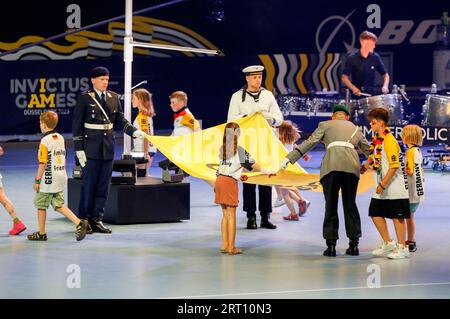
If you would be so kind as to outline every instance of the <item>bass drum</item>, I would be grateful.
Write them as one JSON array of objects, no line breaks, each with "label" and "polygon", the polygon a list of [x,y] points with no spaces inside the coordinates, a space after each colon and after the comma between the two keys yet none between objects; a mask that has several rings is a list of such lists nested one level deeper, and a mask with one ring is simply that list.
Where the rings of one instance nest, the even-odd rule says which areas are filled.
[{"label": "bass drum", "polygon": [[369,124],[368,115],[371,110],[375,108],[382,108],[386,109],[389,113],[389,119],[390,119],[388,124],[393,125],[400,126],[404,125],[403,115],[404,111],[403,112],[402,97],[398,94],[386,94],[382,95],[374,96],[363,98],[358,100],[358,107],[354,109],[356,113],[353,117],[358,119],[358,124]]},{"label": "bass drum", "polygon": [[443,126],[448,127],[450,126],[450,97],[431,94],[428,94],[426,98],[425,103],[423,107],[423,112],[424,118],[422,122],[422,126],[435,126],[439,127]]}]

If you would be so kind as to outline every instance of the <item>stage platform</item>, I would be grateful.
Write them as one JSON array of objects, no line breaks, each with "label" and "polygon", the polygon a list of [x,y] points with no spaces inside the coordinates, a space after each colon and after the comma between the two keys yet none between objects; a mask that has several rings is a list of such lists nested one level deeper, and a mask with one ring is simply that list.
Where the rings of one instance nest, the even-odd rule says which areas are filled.
[{"label": "stage platform", "polygon": [[[186,182],[176,183],[166,183],[162,182],[161,178],[149,177],[139,177],[134,185],[111,185],[104,216],[103,221],[107,223],[116,224],[131,224],[161,222],[173,222],[190,219],[190,184]],[[78,212],[78,206],[81,190],[82,180],[70,178],[68,182],[68,206],[73,212]]]}]

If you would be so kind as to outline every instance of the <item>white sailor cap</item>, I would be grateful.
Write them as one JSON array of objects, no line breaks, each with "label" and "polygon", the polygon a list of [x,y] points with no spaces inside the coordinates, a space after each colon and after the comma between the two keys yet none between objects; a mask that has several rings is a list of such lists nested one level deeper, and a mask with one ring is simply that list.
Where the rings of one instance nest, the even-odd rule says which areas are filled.
[{"label": "white sailor cap", "polygon": [[251,65],[253,66],[249,66],[243,69],[242,72],[246,74],[246,76],[253,75],[262,74],[263,69],[264,71],[264,66],[260,65]]}]

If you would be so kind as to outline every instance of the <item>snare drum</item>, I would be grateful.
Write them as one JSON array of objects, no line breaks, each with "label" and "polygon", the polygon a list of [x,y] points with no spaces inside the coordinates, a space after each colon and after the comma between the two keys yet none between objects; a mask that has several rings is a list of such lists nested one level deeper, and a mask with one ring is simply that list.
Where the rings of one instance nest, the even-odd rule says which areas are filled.
[{"label": "snare drum", "polygon": [[287,114],[293,111],[296,111],[298,107],[298,99],[296,96],[288,95],[278,95],[276,96],[277,104],[278,104],[281,111],[285,114]]},{"label": "snare drum", "polygon": [[422,126],[450,126],[450,97],[431,94],[428,94],[426,97],[425,103],[423,107],[423,112],[424,118],[422,122]]},{"label": "snare drum", "polygon": [[356,113],[353,118],[358,118],[358,122],[361,124],[368,124],[368,115],[371,110],[375,108],[382,108],[386,109],[389,113],[389,119],[390,119],[388,124],[393,125],[398,125],[400,126],[404,124],[403,117],[403,108],[401,96],[398,94],[385,94],[383,95],[373,96],[365,98],[358,100],[358,107],[354,109]]}]

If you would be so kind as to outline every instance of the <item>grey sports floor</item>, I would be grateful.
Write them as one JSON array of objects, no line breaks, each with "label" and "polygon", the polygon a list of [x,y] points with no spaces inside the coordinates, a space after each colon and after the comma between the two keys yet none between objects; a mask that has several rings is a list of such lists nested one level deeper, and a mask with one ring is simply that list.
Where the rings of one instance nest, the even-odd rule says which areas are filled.
[{"label": "grey sports floor", "polygon": [[[244,254],[235,256],[219,254],[221,209],[213,204],[213,192],[206,183],[191,177],[191,220],[178,223],[150,224],[119,226],[112,225],[113,235],[94,234],[79,242],[75,241],[73,225],[55,212],[49,211],[47,228],[48,242],[28,242],[25,235],[37,230],[37,220],[33,200],[32,184],[35,172],[37,147],[35,143],[4,144],[5,155],[0,158],[0,168],[6,193],[14,204],[28,228],[21,236],[11,237],[7,233],[11,226],[11,221],[5,210],[0,206],[0,298],[249,298],[450,298],[450,175],[426,170],[426,201],[416,213],[418,251],[406,260],[390,260],[383,258],[373,258],[369,252],[379,244],[378,234],[367,215],[371,192],[359,196],[357,200],[364,228],[360,246],[361,254],[357,258],[343,255],[348,243],[345,234],[342,212],[338,258],[323,258],[324,241],[321,230],[324,202],[322,193],[307,192],[303,193],[312,203],[307,213],[299,222],[283,221],[282,216],[288,214],[285,206],[274,209],[272,220],[279,228],[275,230],[245,230],[246,218],[240,207],[237,214],[237,246],[244,250]],[[323,151],[312,152],[313,160],[302,165],[311,173],[317,173]],[[154,162],[151,172],[153,176],[161,176],[156,162],[161,159],[160,154]],[[74,152],[69,148],[68,159],[70,172]]]}]

